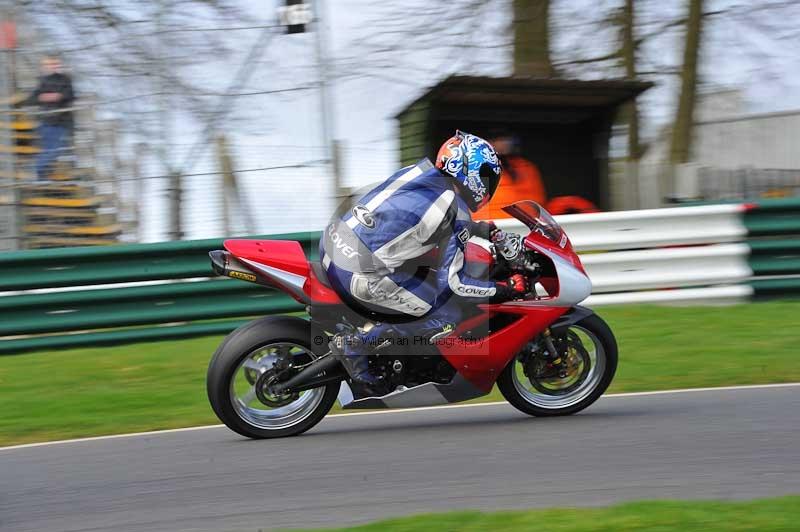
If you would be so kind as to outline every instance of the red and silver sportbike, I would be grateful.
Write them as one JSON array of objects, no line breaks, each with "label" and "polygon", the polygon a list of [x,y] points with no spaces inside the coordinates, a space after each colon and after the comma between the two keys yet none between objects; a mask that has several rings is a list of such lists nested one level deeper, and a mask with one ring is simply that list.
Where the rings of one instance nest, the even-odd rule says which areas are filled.
[{"label": "red and silver sportbike", "polygon": [[519,410],[534,416],[570,415],[588,407],[602,395],[612,381],[617,365],[617,344],[606,323],[589,309],[577,305],[591,294],[591,283],[564,230],[540,205],[525,200],[504,208],[531,230],[526,237],[508,233],[494,244],[468,242],[466,252],[468,273],[475,277],[503,279],[518,272],[526,276],[535,290],[525,298],[498,304],[478,304],[449,335],[426,344],[397,340],[391,349],[373,349],[369,369],[383,378],[393,392],[377,397],[358,397],[340,361],[329,353],[328,344],[334,332],[344,329],[365,331],[374,325],[374,318],[349,309],[329,285],[323,270],[316,261],[310,263],[298,241],[226,240],[225,249],[210,253],[215,273],[280,289],[305,305],[310,319],[293,316],[270,316],[253,321],[230,334],[214,354],[207,373],[207,392],[215,413],[230,429],[254,439],[295,435],[310,429],[326,415],[338,399],[343,409],[401,408],[459,402],[489,394],[495,383],[504,397]]}]

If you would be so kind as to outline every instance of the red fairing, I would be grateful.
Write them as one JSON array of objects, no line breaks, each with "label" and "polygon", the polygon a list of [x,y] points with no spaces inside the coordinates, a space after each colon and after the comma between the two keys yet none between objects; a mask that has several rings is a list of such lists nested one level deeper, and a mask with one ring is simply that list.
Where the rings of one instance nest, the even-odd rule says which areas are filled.
[{"label": "red fairing", "polygon": [[238,258],[255,262],[305,277],[309,275],[310,268],[304,251],[300,243],[296,241],[264,240],[225,240],[224,245],[225,249]]},{"label": "red fairing", "polygon": [[527,248],[536,250],[545,254],[552,253],[572,264],[586,275],[586,272],[581,262],[577,253],[575,252],[569,239],[566,235],[563,235],[563,246],[554,243],[547,238],[535,232],[531,232],[524,240],[524,243]]},{"label": "red fairing", "polygon": [[[480,305],[484,313],[461,324],[454,334],[437,343],[440,352],[460,374],[478,388],[488,392],[507,364],[521,350],[523,346],[566,312],[569,308],[559,307],[533,306],[516,305],[512,304],[502,304]],[[462,338],[461,335],[498,313],[519,314],[519,320],[482,338],[474,339]]]},{"label": "red fairing", "polygon": [[555,219],[540,205],[534,201],[524,200],[504,207],[503,210],[525,224],[531,231],[525,239],[526,246],[532,249],[538,249],[545,254],[554,254],[571,263],[583,273],[586,273],[566,234]]},{"label": "red fairing", "polygon": [[339,304],[343,304],[343,302],[336,292],[317,279],[313,269],[309,269],[309,276],[303,288],[304,293],[309,297],[312,303],[317,304],[335,305]]},{"label": "red fairing", "polygon": [[490,251],[479,245],[469,240],[465,247],[465,261],[464,270],[467,275],[474,278],[482,279],[488,276],[494,263],[494,258]]},{"label": "red fairing", "polygon": [[305,278],[302,288],[302,295],[289,288],[278,278],[261,271],[255,271],[264,277],[268,277],[271,283],[285,291],[299,302],[306,304],[342,304],[341,300],[335,291],[323,284],[316,276],[310,266],[304,251],[299,242],[293,241],[265,240],[228,240],[224,242],[224,248],[238,259],[252,262]]},{"label": "red fairing", "polygon": [[467,263],[477,263],[484,264],[489,266],[493,265],[494,261],[493,257],[490,251],[475,243],[470,241],[465,246],[465,259]]}]

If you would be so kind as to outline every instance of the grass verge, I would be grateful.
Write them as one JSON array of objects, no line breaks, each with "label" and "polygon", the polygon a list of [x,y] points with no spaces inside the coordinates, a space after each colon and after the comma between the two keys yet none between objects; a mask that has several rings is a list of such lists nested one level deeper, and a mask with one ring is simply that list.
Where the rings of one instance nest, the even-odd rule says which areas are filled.
[{"label": "grass verge", "polygon": [[498,530],[506,532],[544,530],[551,532],[651,532],[690,531],[719,532],[755,531],[764,532],[798,530],[800,515],[800,497],[785,497],[744,502],[689,501],[646,501],[622,504],[600,509],[555,509],[514,512],[510,511],[486,513],[472,511],[422,515],[383,521],[357,527],[325,530],[329,532],[337,531],[370,532],[418,532],[437,531],[480,532]]},{"label": "grass verge", "polygon": [[[205,370],[210,357],[221,340],[220,336],[156,343],[143,343],[116,347],[65,350],[0,357],[0,445],[217,423],[205,396]],[[800,331],[797,326],[800,301],[783,301],[724,307],[676,307],[630,306],[598,309],[598,313],[608,321],[617,336],[620,348],[620,365],[610,392],[634,391],[800,381],[800,365],[797,360]],[[497,390],[483,400],[499,400]]]}]

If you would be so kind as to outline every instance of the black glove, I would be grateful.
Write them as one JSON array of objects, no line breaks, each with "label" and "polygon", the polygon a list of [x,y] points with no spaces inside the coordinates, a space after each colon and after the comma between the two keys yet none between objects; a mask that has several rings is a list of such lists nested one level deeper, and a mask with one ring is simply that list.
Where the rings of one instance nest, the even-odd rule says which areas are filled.
[{"label": "black glove", "polygon": [[530,288],[527,279],[521,274],[514,274],[505,281],[496,282],[496,294],[490,298],[490,302],[497,303],[524,297],[528,293]]},{"label": "black glove", "polygon": [[499,231],[496,225],[492,222],[480,221],[473,224],[471,233],[475,236],[491,241],[494,234]]}]

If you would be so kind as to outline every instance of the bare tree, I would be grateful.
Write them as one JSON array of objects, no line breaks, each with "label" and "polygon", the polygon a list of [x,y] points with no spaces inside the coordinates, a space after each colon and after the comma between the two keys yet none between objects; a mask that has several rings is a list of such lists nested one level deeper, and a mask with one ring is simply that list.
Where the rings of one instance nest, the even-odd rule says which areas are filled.
[{"label": "bare tree", "polygon": [[514,73],[518,75],[533,75],[543,77],[552,77],[554,73],[550,51],[550,0],[513,0],[513,19],[512,23],[513,35],[513,57]]},{"label": "bare tree", "polygon": [[674,164],[687,162],[689,160],[697,90],[698,66],[702,37],[703,25],[703,0],[688,0],[688,15],[686,21],[680,91],[671,133],[670,152],[670,162]]},{"label": "bare tree", "polygon": [[[39,29],[38,34],[43,37],[32,52],[56,52],[62,54],[84,87],[97,94],[97,106],[122,115],[128,133],[133,133],[152,145],[155,138],[162,144],[169,141],[163,134],[165,108],[172,110],[201,121],[222,92],[216,79],[202,74],[202,68],[210,62],[223,60],[232,52],[230,34],[225,29],[246,27],[248,22],[236,0],[160,0],[156,2],[132,2],[125,0],[88,1],[82,0],[17,0],[17,11]],[[165,145],[152,153],[160,153],[163,160]]]},{"label": "bare tree", "polygon": [[[620,27],[621,57],[626,79],[637,79],[636,62],[637,49],[638,45],[635,36],[636,26],[636,19],[634,5],[634,0],[626,0],[620,14]],[[627,103],[624,110],[628,133],[628,159],[635,161],[641,157],[641,150],[639,136],[639,116],[637,102],[634,100]]]},{"label": "bare tree", "polygon": [[[487,66],[491,68],[503,64],[514,40],[507,27],[493,25],[497,19],[496,14],[502,12],[508,0],[409,0],[403,3],[383,2],[375,4],[358,34],[354,35],[347,47],[352,52],[336,58],[336,74],[340,81],[368,77],[409,85],[415,83],[408,79],[407,73],[413,73],[417,77],[440,77],[450,72],[467,72]],[[420,56],[428,59],[421,63]]]}]

